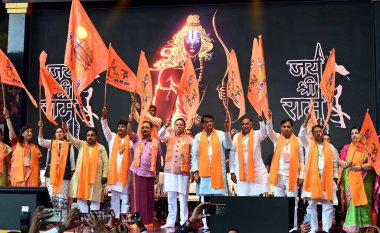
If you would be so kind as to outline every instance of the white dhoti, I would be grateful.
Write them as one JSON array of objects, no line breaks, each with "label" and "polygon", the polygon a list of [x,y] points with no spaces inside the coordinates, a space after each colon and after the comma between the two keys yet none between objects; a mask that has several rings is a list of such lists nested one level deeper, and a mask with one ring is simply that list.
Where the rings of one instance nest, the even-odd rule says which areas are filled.
[{"label": "white dhoti", "polygon": [[189,176],[185,175],[169,173],[164,173],[164,190],[168,195],[168,209],[169,211],[167,219],[166,225],[175,225],[177,213],[177,192],[180,204],[180,225],[184,224],[188,218],[188,204],[187,204],[189,188]]},{"label": "white dhoti", "polygon": [[[123,214],[129,212],[130,207],[129,196],[129,191],[131,180],[131,174],[129,174],[127,183],[125,187],[123,188],[121,182],[118,182],[114,185],[110,185],[106,186],[111,190],[111,209],[113,209],[116,217],[120,219],[120,214]],[[121,198],[121,202],[120,204],[120,200]]]}]

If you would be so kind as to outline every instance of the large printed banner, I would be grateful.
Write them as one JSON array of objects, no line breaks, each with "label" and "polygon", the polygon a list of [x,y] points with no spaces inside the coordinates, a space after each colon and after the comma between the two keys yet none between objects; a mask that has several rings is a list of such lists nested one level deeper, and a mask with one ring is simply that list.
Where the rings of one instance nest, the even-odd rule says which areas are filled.
[{"label": "large printed banner", "polygon": [[[179,7],[151,8],[124,8],[118,10],[118,14],[114,14],[112,9],[85,9],[106,44],[111,42],[121,59],[136,73],[140,52],[144,49],[150,69],[153,83],[153,104],[157,106],[157,114],[163,121],[172,116],[186,118],[188,109],[178,97],[178,88],[187,58],[191,58],[199,88],[200,105],[193,120],[193,128],[196,132],[201,129],[196,118],[209,112],[216,117],[216,127],[221,129],[226,116],[223,101],[230,111],[232,119],[237,119],[240,111],[227,96],[228,80],[228,56],[231,50],[235,51],[237,57],[246,106],[246,114],[252,118],[257,127],[257,114],[247,101],[248,83],[250,76],[252,44],[253,38],[262,35],[262,41],[265,54],[265,68],[269,107],[273,113],[274,129],[279,132],[279,123],[284,118],[290,118],[295,121],[295,132],[297,133],[305,115],[309,110],[310,97],[314,97],[314,108],[318,124],[323,124],[327,111],[326,102],[321,93],[319,85],[331,49],[335,47],[336,71],[335,96],[331,115],[327,129],[332,136],[333,144],[337,147],[347,143],[350,127],[361,123],[365,109],[375,107],[373,71],[373,50],[371,20],[371,9],[369,3],[324,3],[322,7],[316,3],[290,3],[286,5],[280,4],[263,5],[260,9],[252,10],[256,5],[231,5]],[[31,78],[38,77],[38,54],[44,49],[49,55],[48,70],[75,101],[69,70],[63,64],[62,56],[64,51],[69,10],[47,11],[34,11],[32,15]],[[100,130],[100,114],[103,103],[106,72],[102,72],[82,94],[84,110],[89,123]],[[119,119],[127,120],[131,104],[131,95],[127,92],[108,85],[107,90],[107,105],[111,130]],[[75,136],[82,137],[84,124],[77,117],[72,106],[63,96],[55,95],[53,110],[57,123],[60,117],[69,122],[69,127]],[[29,114],[28,121],[32,124],[37,122],[36,114]],[[273,149],[269,147],[267,142],[263,154],[271,154]],[[35,86],[29,86],[33,95],[37,97],[38,91]],[[233,128],[240,129],[239,120],[233,124]],[[314,17],[322,14],[323,18]],[[43,111],[45,106],[42,99]],[[29,107],[30,112],[35,110]]]}]

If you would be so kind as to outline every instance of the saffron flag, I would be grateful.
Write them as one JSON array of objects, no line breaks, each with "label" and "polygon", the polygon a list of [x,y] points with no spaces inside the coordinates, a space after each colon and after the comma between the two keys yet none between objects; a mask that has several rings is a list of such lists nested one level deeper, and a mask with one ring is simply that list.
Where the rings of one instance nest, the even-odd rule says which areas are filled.
[{"label": "saffron flag", "polygon": [[2,50],[0,48],[0,71],[1,83],[14,86],[20,87],[20,88],[24,89],[33,105],[37,108],[38,108],[37,102],[35,100],[31,94],[26,88],[22,81],[13,64],[12,63]]},{"label": "saffron flag", "polygon": [[46,101],[46,107],[45,114],[48,120],[53,123],[53,124],[58,125],[54,118],[52,108],[53,110],[53,105],[52,100],[53,96],[55,93],[59,93],[63,94],[67,98],[68,98],[74,108],[76,114],[80,117],[79,113],[78,113],[75,105],[70,98],[66,92],[58,82],[52,76],[46,67],[47,52],[43,51],[42,52],[39,57],[40,65],[40,83],[44,88],[45,97]]},{"label": "saffron flag", "polygon": [[362,126],[356,149],[358,151],[366,154],[368,158],[369,163],[373,166],[378,176],[379,174],[380,176],[380,157],[379,159],[380,153],[380,145],[377,134],[376,130],[369,114],[368,110],[367,110]]},{"label": "saffron flag", "polygon": [[324,97],[327,104],[327,109],[328,109],[326,117],[324,121],[324,125],[328,125],[327,124],[331,115],[333,104],[334,99],[335,83],[335,71],[336,73],[335,64],[336,66],[335,59],[335,49],[332,49],[322,76],[319,87],[321,90],[323,97]]},{"label": "saffron flag", "polygon": [[152,86],[152,81],[149,66],[147,60],[143,51],[141,51],[140,56],[138,67],[136,83],[136,90],[135,92],[139,94],[141,101],[141,107],[138,128],[137,132],[140,133],[141,131],[142,124],[145,118],[144,116],[145,116],[149,109],[151,105],[153,97]]},{"label": "saffron flag", "polygon": [[234,50],[233,50],[229,53],[228,60],[228,78],[226,92],[227,90],[227,95],[233,102],[236,107],[240,109],[238,119],[244,115],[245,113],[245,105],[244,92],[242,87],[240,74],[236,54]]},{"label": "saffron flag", "polygon": [[179,84],[177,88],[178,98],[181,104],[179,105],[183,107],[183,111],[186,115],[186,128],[190,128],[194,119],[196,118],[197,114],[197,109],[199,108],[200,102],[199,85],[195,71],[192,61],[189,56],[186,61],[184,70]]},{"label": "saffron flag", "polygon": [[262,112],[268,120],[268,113],[269,107],[267,93],[267,84],[265,67],[264,56],[264,52],[262,42],[262,38],[263,37],[259,36],[259,41],[254,37],[253,43],[251,59],[250,68],[250,74],[248,88],[248,92],[247,96],[251,104],[258,114],[262,116]]},{"label": "saffron flag", "polygon": [[71,70],[71,74],[73,86],[73,90],[83,114],[83,106],[80,94],[84,90],[95,80],[96,76],[107,69],[107,61],[108,51],[102,39],[86,13],[79,0],[73,0],[72,2],[70,16],[67,39],[65,54],[64,64]]},{"label": "saffron flag", "polygon": [[134,73],[132,71],[123,61],[112,47],[110,43],[109,47],[108,52],[108,67],[106,79],[107,84],[109,84],[115,87],[123,90],[132,92],[136,89],[135,85],[136,77]]},{"label": "saffron flag", "polygon": [[309,134],[311,138],[312,137],[312,133],[311,131],[313,126],[317,125],[317,121],[314,108],[314,98],[312,97],[310,97],[309,108],[309,113],[311,116],[307,124],[306,131],[307,129],[308,136]]}]

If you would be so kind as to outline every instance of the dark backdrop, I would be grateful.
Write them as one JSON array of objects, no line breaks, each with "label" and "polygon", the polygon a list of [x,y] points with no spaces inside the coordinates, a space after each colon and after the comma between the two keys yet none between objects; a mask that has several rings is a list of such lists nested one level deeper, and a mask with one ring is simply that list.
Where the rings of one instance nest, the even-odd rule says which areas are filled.
[{"label": "dark backdrop", "polygon": [[[343,65],[350,73],[347,77],[337,74],[336,82],[343,87],[339,102],[343,111],[349,115],[350,119],[344,118],[346,129],[340,124],[329,124],[333,143],[337,148],[347,143],[349,138],[349,128],[354,125],[361,125],[366,109],[370,107],[372,117],[375,118],[375,67],[372,12],[371,3],[347,2],[306,2],[304,3],[269,3],[257,5],[245,4],[233,4],[190,6],[140,7],[109,9],[86,9],[107,46],[110,41],[114,48],[129,66],[136,72],[140,50],[145,50],[150,67],[159,57],[159,52],[166,43],[182,26],[189,14],[199,14],[202,25],[214,40],[213,59],[204,63],[204,80],[208,87],[205,97],[198,111],[199,115],[210,113],[216,116],[216,128],[222,129],[225,116],[222,103],[218,98],[216,87],[220,82],[226,67],[226,56],[212,29],[212,16],[217,9],[217,25],[219,32],[229,49],[235,49],[239,63],[244,91],[247,92],[247,87],[253,36],[263,35],[270,107],[273,112],[274,124],[277,131],[282,118],[289,117],[281,103],[281,98],[308,98],[307,95],[302,96],[296,89],[302,78],[293,76],[289,71],[287,60],[314,59],[317,43],[320,43],[325,60],[332,48],[336,48],[336,60],[339,65]],[[49,54],[47,64],[63,64],[69,16],[69,9],[62,10],[34,10],[32,14],[30,52],[29,89],[34,96],[38,97],[39,54],[43,49]],[[107,90],[107,106],[109,110],[109,123],[114,130],[118,119],[127,119],[130,109],[130,94],[109,86]],[[100,116],[103,102],[105,72],[92,84],[93,94],[89,102],[93,112],[99,116],[94,122],[99,131],[99,140],[106,145],[100,126]],[[33,125],[37,135],[38,111],[28,103],[28,123]],[[273,147],[268,138],[264,143],[263,158],[269,162]],[[247,114],[253,118],[255,127],[258,128],[257,116],[246,98]],[[45,138],[53,137],[53,126],[43,117],[45,124]],[[297,115],[294,129],[297,133],[303,120],[303,112]],[[235,119],[239,111],[230,104],[232,114]],[[80,128],[80,137],[85,138],[84,124]],[[303,106],[297,111],[302,111],[307,106]],[[240,128],[237,122],[232,127]],[[199,131],[200,127],[195,127],[194,131]],[[320,102],[324,107],[323,114],[326,114],[325,106]]]}]

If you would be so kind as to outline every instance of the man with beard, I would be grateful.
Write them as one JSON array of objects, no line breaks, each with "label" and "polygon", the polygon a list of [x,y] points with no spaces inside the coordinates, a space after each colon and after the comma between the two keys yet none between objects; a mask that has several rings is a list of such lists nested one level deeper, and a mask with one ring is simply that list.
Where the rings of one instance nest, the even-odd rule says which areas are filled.
[{"label": "man with beard", "polygon": [[[127,135],[127,131],[128,121],[120,120],[117,125],[117,134],[113,133],[110,129],[108,125],[107,118],[107,108],[103,106],[102,112],[102,116],[101,123],[104,135],[108,143],[109,151],[110,154],[109,159],[110,163],[109,164],[108,182],[107,183],[108,187],[111,191],[111,209],[113,209],[116,217],[120,217],[121,212],[122,213],[126,214],[129,210],[129,192],[128,192],[130,185],[130,166],[131,162],[130,149],[130,145],[131,145],[129,136]],[[122,201],[120,207],[120,196]]]},{"label": "man with beard", "polygon": [[128,123],[127,132],[133,143],[133,148],[134,158],[130,169],[132,172],[132,192],[131,196],[132,204],[132,213],[137,211],[140,213],[145,224],[153,224],[154,194],[154,184],[158,181],[158,177],[160,168],[160,161],[162,154],[160,144],[158,140],[152,136],[152,124],[148,121],[143,121],[141,129],[141,136],[132,131],[132,125],[134,117],[133,113],[130,113]]},{"label": "man with beard", "polygon": [[306,151],[306,157],[305,178],[302,196],[309,202],[309,206],[307,208],[307,213],[311,215],[311,231],[314,232],[318,231],[318,224],[317,203],[320,202],[322,206],[322,223],[324,232],[328,232],[332,225],[333,213],[333,208],[332,204],[333,200],[336,200],[336,184],[338,177],[338,166],[339,156],[335,147],[323,139],[323,126],[317,125],[313,126],[312,131],[312,139],[308,136],[306,128],[308,122],[310,118],[310,114],[306,114],[304,123],[301,127],[299,134],[299,137]]},{"label": "man with beard", "polygon": [[274,145],[274,153],[270,168],[270,184],[274,185],[274,197],[295,197],[294,226],[290,231],[296,231],[298,226],[297,219],[297,213],[298,203],[297,198],[298,194],[298,190],[302,185],[304,177],[304,155],[300,139],[295,136],[293,132],[293,120],[286,118],[281,121],[281,134],[276,133],[273,129],[272,118],[272,112],[269,110],[268,114],[267,129],[268,136]]},{"label": "man with beard", "polygon": [[232,148],[230,154],[230,168],[231,178],[234,183],[237,183],[237,196],[258,196],[263,193],[270,191],[270,188],[268,178],[268,173],[262,158],[261,147],[261,143],[267,136],[265,124],[261,116],[259,118],[260,130],[253,131],[253,122],[249,117],[245,116],[241,118],[241,132],[237,133],[233,139]]},{"label": "man with beard", "polygon": [[180,205],[180,225],[184,224],[188,218],[188,208],[187,201],[189,189],[190,152],[192,139],[184,133],[186,124],[183,118],[178,118],[174,123],[174,132],[172,133],[167,132],[166,128],[170,125],[171,119],[169,119],[165,126],[160,129],[159,136],[160,140],[167,143],[167,149],[165,158],[164,179],[164,191],[167,192],[169,212],[167,218],[166,224],[160,227],[163,228],[174,228],[177,214],[177,193],[178,193]]},{"label": "man with beard", "polygon": [[77,198],[77,202],[82,213],[89,213],[87,201],[90,201],[90,210],[99,210],[102,199],[102,193],[103,189],[102,185],[106,185],[107,181],[109,162],[105,147],[97,142],[97,132],[95,128],[91,128],[87,129],[86,138],[86,142],[75,138],[69,131],[66,123],[62,123],[62,127],[67,137],[68,141],[78,149],[78,156],[75,171],[70,182],[69,191],[69,197]]}]

